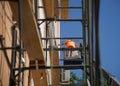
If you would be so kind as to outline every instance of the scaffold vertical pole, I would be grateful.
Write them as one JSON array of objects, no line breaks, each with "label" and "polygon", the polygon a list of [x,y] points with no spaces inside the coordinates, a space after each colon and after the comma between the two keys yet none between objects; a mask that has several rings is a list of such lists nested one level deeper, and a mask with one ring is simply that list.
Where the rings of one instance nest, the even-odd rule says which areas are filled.
[{"label": "scaffold vertical pole", "polygon": [[21,76],[21,70],[22,72],[21,67],[21,60],[23,52],[23,48],[22,39],[22,0],[19,0],[18,2],[18,6],[19,20],[19,29],[20,35],[19,33],[20,39],[20,46],[19,59],[19,65],[18,78],[18,86],[21,86],[20,82],[21,78],[20,80]]},{"label": "scaffold vertical pole", "polygon": [[93,35],[92,37],[93,32],[92,28],[93,30],[93,19],[92,21],[93,16],[92,9],[93,11],[92,6],[92,0],[87,0],[87,7],[88,5],[87,10],[88,24],[88,50],[89,56],[88,54],[89,58],[88,57],[89,61],[89,66],[90,64],[89,73],[90,74],[89,77],[91,84],[91,86],[95,86],[94,83],[94,73],[93,68],[94,70],[93,63],[93,48],[92,39]]},{"label": "scaffold vertical pole", "polygon": [[85,65],[87,64],[87,61],[86,56],[87,58],[86,53],[86,20],[85,22],[86,16],[86,3],[85,5],[86,0],[82,0],[82,18],[85,20],[82,22],[82,26],[83,40],[83,50],[84,54],[83,58],[84,56],[83,60],[83,64],[84,66],[83,71],[83,75],[84,85],[88,84],[87,83],[87,78],[86,71],[87,69]]}]

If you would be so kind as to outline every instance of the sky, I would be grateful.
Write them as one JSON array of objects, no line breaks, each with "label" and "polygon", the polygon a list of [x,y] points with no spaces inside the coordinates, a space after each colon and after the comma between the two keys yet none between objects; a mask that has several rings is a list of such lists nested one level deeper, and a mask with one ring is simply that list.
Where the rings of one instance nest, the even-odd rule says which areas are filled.
[{"label": "sky", "polygon": [[100,21],[98,22],[100,22],[99,26],[100,32],[100,47],[101,53],[100,51],[101,55],[101,63],[104,68],[112,75],[118,79],[120,82],[120,66],[119,68],[120,64],[120,38],[119,39],[120,31],[120,0],[101,0],[100,5],[100,18],[99,16]]},{"label": "sky", "polygon": [[[119,36],[120,32],[120,0],[100,0],[100,13],[99,20],[100,18],[99,24],[99,28],[100,34],[99,32],[100,42],[100,51],[101,63],[102,67],[104,67],[108,73],[109,73],[119,81],[120,81],[120,50],[120,40]],[[61,22],[61,37],[81,37],[82,35],[82,30],[81,23],[79,22]],[[71,18],[81,18],[81,10],[70,10],[70,13],[72,13],[68,16]],[[70,6],[79,6],[81,5],[80,1],[82,0],[75,0],[77,1],[71,0],[70,1]]]}]

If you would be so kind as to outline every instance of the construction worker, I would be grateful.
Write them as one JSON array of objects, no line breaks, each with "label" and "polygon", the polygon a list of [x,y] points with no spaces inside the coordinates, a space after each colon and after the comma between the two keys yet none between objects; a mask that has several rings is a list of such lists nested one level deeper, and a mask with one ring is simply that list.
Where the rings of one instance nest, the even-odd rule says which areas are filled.
[{"label": "construction worker", "polygon": [[[62,44],[58,44],[58,46],[62,46],[65,45],[67,49],[68,48],[74,48],[78,47],[78,45],[70,39],[67,40],[63,43]],[[74,52],[72,50],[68,50],[67,52],[66,50],[66,56],[73,56]]]}]

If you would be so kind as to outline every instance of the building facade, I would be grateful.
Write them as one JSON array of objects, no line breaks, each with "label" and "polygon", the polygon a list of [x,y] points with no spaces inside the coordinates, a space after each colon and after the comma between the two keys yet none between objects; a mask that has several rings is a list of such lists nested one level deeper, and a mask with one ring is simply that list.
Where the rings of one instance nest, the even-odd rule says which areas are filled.
[{"label": "building facade", "polygon": [[[48,70],[36,68],[42,66],[48,66],[59,65],[59,52],[57,51],[44,51],[44,48],[57,47],[55,46],[59,43],[59,39],[57,42],[57,40],[49,39],[48,41],[44,40],[41,39],[44,38],[48,38],[46,37],[52,38],[61,36],[60,35],[60,24],[57,20],[56,22],[50,21],[42,21],[42,19],[59,17],[58,16],[57,14],[58,10],[53,12],[49,13],[52,9],[51,0],[48,1],[46,0],[43,3],[43,0],[21,0],[21,2],[17,1],[11,1],[7,0],[9,1],[0,1],[0,86],[42,86],[48,86],[52,84],[54,86],[59,86],[60,78],[60,71],[57,69],[46,69]],[[28,70],[23,70],[24,67],[28,68]],[[36,67],[32,69],[29,68],[32,67]],[[46,6],[46,8],[45,9],[42,7]],[[46,12],[45,10],[50,10]],[[54,2],[55,4],[58,2]],[[40,21],[38,20],[41,19]]]}]

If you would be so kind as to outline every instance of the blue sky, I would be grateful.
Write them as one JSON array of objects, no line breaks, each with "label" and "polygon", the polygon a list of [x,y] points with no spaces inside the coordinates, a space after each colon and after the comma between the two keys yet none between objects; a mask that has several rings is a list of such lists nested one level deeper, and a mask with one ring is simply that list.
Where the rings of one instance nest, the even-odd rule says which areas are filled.
[{"label": "blue sky", "polygon": [[120,66],[119,68],[120,64],[120,38],[119,39],[120,31],[120,0],[101,0],[100,7],[100,25],[99,23],[100,29],[100,40],[101,56],[101,63],[104,68],[111,74],[114,76],[120,81]]},{"label": "blue sky", "polygon": [[[100,17],[99,15],[100,21],[98,22],[100,22],[99,26],[100,32],[100,50],[101,64],[109,73],[115,77],[120,81],[120,50],[119,51],[120,47],[120,40],[119,36],[120,32],[120,0],[100,0]],[[61,22],[61,37],[81,37],[82,35],[82,31],[81,33],[82,29],[80,28],[82,28],[80,22],[71,22],[73,23],[69,22],[70,23],[66,22]],[[73,18],[81,18],[81,11],[79,10],[69,10],[71,11],[71,15],[68,17]],[[81,5],[80,1],[82,0],[78,0],[74,1],[75,0],[70,0],[71,2],[70,1],[70,6],[79,6]]]}]

